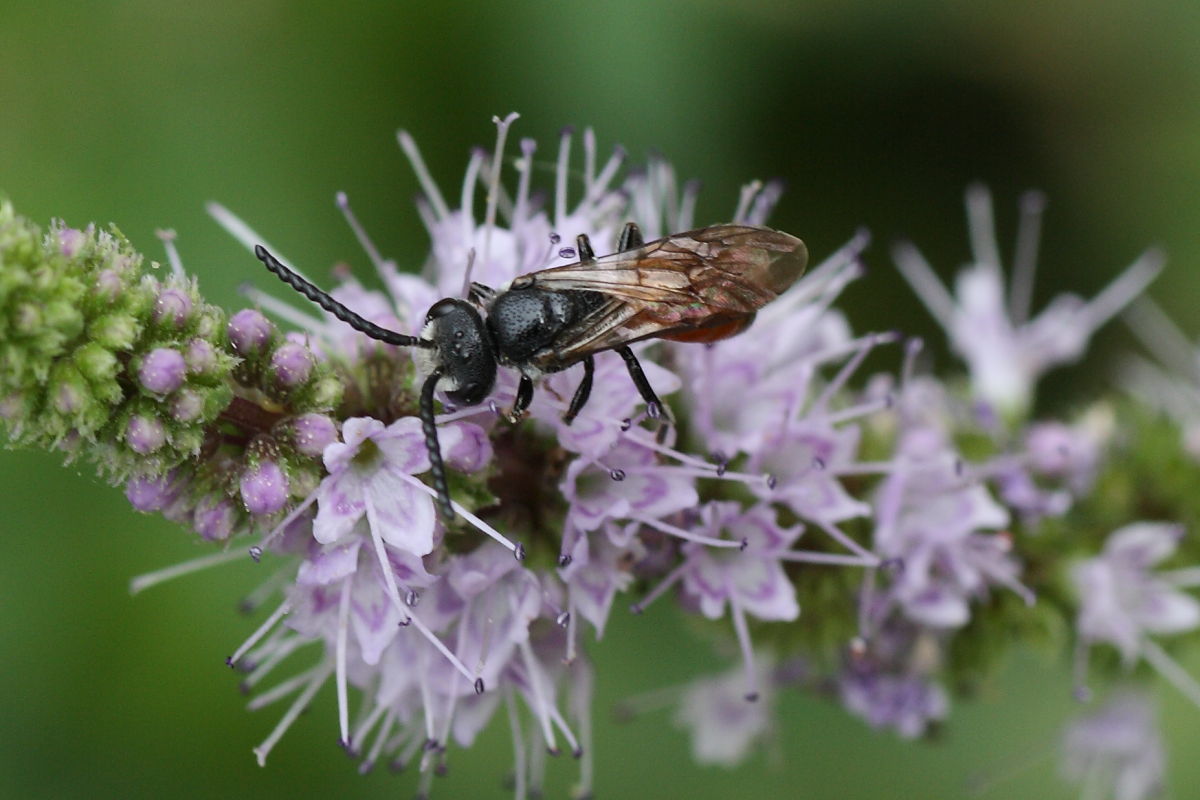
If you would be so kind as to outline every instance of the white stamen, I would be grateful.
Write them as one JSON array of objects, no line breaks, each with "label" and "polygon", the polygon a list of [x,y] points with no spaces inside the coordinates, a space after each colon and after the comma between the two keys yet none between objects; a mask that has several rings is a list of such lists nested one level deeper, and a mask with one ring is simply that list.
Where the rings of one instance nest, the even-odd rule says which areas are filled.
[{"label": "white stamen", "polygon": [[869,640],[873,633],[872,626],[869,626],[871,609],[874,604],[877,582],[878,569],[868,569],[863,579],[859,594],[857,614],[858,637],[865,642]]},{"label": "white stamen", "polygon": [[471,155],[464,176],[460,201],[460,209],[463,241],[474,241],[475,229],[474,214],[474,196],[479,174],[486,156],[476,149]]},{"label": "white stamen", "polygon": [[843,366],[835,376],[826,386],[818,397],[810,405],[811,410],[818,413],[823,413],[832,399],[843,387],[869,354],[877,345],[893,342],[899,337],[893,333],[881,333],[862,338],[854,354]]},{"label": "white stamen", "polygon": [[744,223],[751,203],[754,198],[763,188],[763,183],[756,179],[746,184],[741,188],[738,203],[732,219],[733,223]]},{"label": "white stamen", "polygon": [[549,703],[547,706],[548,711],[552,720],[567,741],[572,753],[578,753],[582,755],[578,741],[571,730],[561,713],[553,703]]},{"label": "white stamen", "polygon": [[1195,567],[1191,567],[1159,572],[1156,577],[1178,588],[1191,588],[1200,587],[1200,566]]},{"label": "white stamen", "polygon": [[267,249],[282,263],[298,275],[307,279],[304,273],[285,259],[275,247],[269,243],[246,223],[221,204],[216,202],[209,202],[206,206],[207,211],[217,223],[252,253],[257,245],[261,245]]},{"label": "white stamen", "polygon": [[667,591],[682,578],[686,570],[687,564],[685,561],[674,568],[652,589],[639,601],[631,605],[631,612],[639,614],[645,611],[650,605]]},{"label": "white stamen", "polygon": [[773,556],[783,561],[851,566],[858,566],[870,568],[878,567],[881,563],[878,557],[865,557],[809,551],[789,551]]},{"label": "white stamen", "polygon": [[547,701],[542,683],[542,675],[528,640],[524,639],[518,643],[526,669],[530,693],[533,698],[526,698],[531,710],[539,722],[542,734],[548,747],[553,751],[558,751],[556,739],[547,706]]},{"label": "white stamen", "polygon": [[1045,196],[1039,192],[1028,192],[1021,198],[1020,205],[1021,216],[1018,228],[1012,277],[1010,286],[1009,311],[1015,325],[1021,326],[1028,320],[1035,278],[1043,212],[1046,204]]},{"label": "white stamen", "polygon": [[1079,314],[1089,333],[1098,329],[1144,291],[1149,284],[1155,279],[1164,266],[1165,256],[1158,250],[1149,250],[1140,257],[1116,279],[1086,305]]},{"label": "white stamen", "polygon": [[313,674],[304,690],[288,710],[272,732],[259,746],[253,749],[255,756],[260,767],[265,765],[266,758],[275,745],[299,715],[311,701],[313,697],[328,678],[333,670],[333,665],[326,663],[313,670]]},{"label": "white stamen", "polygon": [[903,242],[896,245],[892,250],[893,259],[901,273],[937,322],[947,331],[951,330],[954,323],[955,302],[932,268],[917,249],[911,243]]},{"label": "white stamen", "polygon": [[335,201],[356,238],[379,275],[386,279],[390,268],[394,269],[395,265],[383,259],[377,248],[352,210],[346,192],[338,191],[335,196]]},{"label": "white stamen", "polygon": [[287,614],[291,611],[291,605],[289,600],[285,600],[251,635],[226,661],[231,665],[237,664],[243,655],[251,648]]},{"label": "white stamen", "polygon": [[919,338],[912,338],[906,341],[903,364],[902,369],[900,374],[902,387],[907,387],[913,382],[917,359],[924,348],[924,341]]},{"label": "white stamen", "polygon": [[577,620],[578,616],[576,609],[573,595],[568,595],[568,601],[567,614],[566,649],[564,657],[564,663],[571,664],[575,661],[576,657]]},{"label": "white stamen", "polygon": [[[419,662],[417,670],[418,680],[418,687],[421,695],[422,701],[426,743],[437,742],[437,737],[433,712],[433,699],[429,683],[429,670],[427,650],[421,649],[418,656]],[[421,770],[427,769],[429,762],[429,750],[427,749],[422,757]]]},{"label": "white stamen", "polygon": [[757,672],[755,666],[752,645],[744,613],[731,581],[726,579],[726,592],[730,607],[731,615],[743,661],[745,671],[747,691],[744,698],[749,701],[757,700],[760,694]]},{"label": "white stamen", "polygon": [[[456,512],[479,530],[505,547],[511,552],[516,552],[516,545],[478,517],[473,514],[458,502],[451,500],[451,505]],[[415,477],[402,473],[396,473],[399,477],[432,497],[436,497],[436,491],[426,485]]]},{"label": "white stamen", "polygon": [[894,401],[888,398],[870,401],[846,408],[825,417],[826,421],[831,425],[836,425],[886,410],[894,406]]},{"label": "white stamen", "polygon": [[699,182],[695,180],[689,180],[684,184],[679,201],[678,222],[680,230],[688,230],[694,228],[694,214],[700,186]]},{"label": "white stamen", "polygon": [[390,707],[388,703],[379,700],[371,709],[357,726],[351,735],[347,747],[356,748],[366,737],[382,715],[388,711]]},{"label": "white stamen", "polygon": [[487,264],[490,253],[490,241],[495,222],[503,154],[509,128],[514,121],[519,118],[519,113],[512,112],[503,118],[493,117],[493,121],[497,127],[498,133],[488,181],[488,190],[486,202],[484,241],[482,251],[482,260]]},{"label": "white stamen", "polygon": [[590,126],[584,129],[583,138],[584,160],[584,195],[585,199],[591,196],[595,177],[596,157],[596,139],[594,131]]},{"label": "white stamen", "polygon": [[896,469],[896,464],[892,462],[874,461],[870,462],[859,462],[852,464],[829,469],[828,474],[839,477],[862,475],[880,475],[893,473]]},{"label": "white stamen", "polygon": [[1147,661],[1169,682],[1195,705],[1200,708],[1200,683],[1192,676],[1177,662],[1168,655],[1156,642],[1146,638],[1141,645],[1142,654]]},{"label": "white stamen", "polygon": [[1124,312],[1124,317],[1132,332],[1155,357],[1170,369],[1195,381],[1200,381],[1200,354],[1183,332],[1160,307],[1147,297],[1141,297]]},{"label": "white stamen", "polygon": [[593,674],[590,665],[585,662],[579,662],[574,665],[575,679],[572,683],[570,699],[572,708],[580,728],[580,742],[583,752],[580,767],[580,776],[578,790],[581,796],[590,796],[594,775],[593,737],[591,712],[593,688]]},{"label": "white stamen", "polygon": [[528,212],[528,198],[532,167],[532,161],[533,155],[536,151],[536,141],[525,137],[520,143],[522,154],[517,163],[518,175],[518,189],[513,211],[512,226],[515,228],[523,223]]},{"label": "white stamen", "polygon": [[972,251],[976,263],[985,265],[995,270],[999,270],[1001,263],[997,242],[995,236],[995,226],[991,194],[983,184],[972,184],[966,191],[966,203]]},{"label": "white stamen", "polygon": [[415,142],[409,133],[401,129],[397,134],[397,140],[403,151],[408,158],[428,201],[439,220],[443,220],[449,217],[450,213],[447,205],[422,158]]},{"label": "white stamen", "polygon": [[617,147],[601,169],[599,174],[593,179],[584,197],[583,205],[595,203],[608,188],[617,172],[625,161],[626,154],[623,148]]},{"label": "white stamen", "polygon": [[247,554],[242,548],[216,553],[190,560],[155,571],[137,576],[130,580],[129,589],[131,595],[135,595],[151,587],[178,577],[186,575],[212,567],[236,561],[247,559]]},{"label": "white stamen", "polygon": [[561,230],[566,218],[567,200],[567,183],[572,132],[571,128],[565,128],[560,137],[560,145],[556,168],[555,197],[554,227],[560,234],[566,236],[572,234]]},{"label": "white stamen", "polygon": [[307,683],[324,668],[326,662],[322,662],[306,671],[287,679],[268,690],[256,696],[247,703],[247,710],[252,711],[260,710],[292,694]]},{"label": "white stamen", "polygon": [[468,250],[466,267],[464,271],[463,283],[462,288],[460,293],[463,298],[469,298],[474,267],[476,262],[476,251],[473,247]]},{"label": "white stamen", "polygon": [[635,520],[663,532],[681,539],[716,548],[739,549],[743,548],[743,542],[725,539],[721,539],[693,533],[653,518],[640,515],[630,515],[629,519]]},{"label": "white stamen", "polygon": [[176,234],[174,230],[160,230],[155,233],[163,244],[171,270],[172,276],[176,281],[185,282],[187,277],[175,244]]},{"label": "white stamen", "polygon": [[875,559],[876,557],[856,542],[834,525],[827,521],[815,518],[810,520],[823,530],[835,540],[852,552],[866,559]]},{"label": "white stamen", "polygon": [[514,794],[515,800],[526,800],[526,782],[527,774],[525,742],[521,728],[516,705],[513,699],[512,689],[506,685],[504,697],[514,750],[514,765],[515,781]]},{"label": "white stamen", "polygon": [[262,543],[265,548],[269,544],[277,537],[309,507],[317,500],[317,492],[314,491],[291,511],[287,514],[283,520],[265,536]]},{"label": "white stamen", "polygon": [[265,659],[259,660],[255,653],[250,654],[251,661],[257,665],[241,682],[241,686],[246,690],[252,689],[272,672],[274,668],[301,646],[311,642],[298,635],[282,639],[270,652]]},{"label": "white stamen", "polygon": [[389,708],[387,711],[382,724],[376,736],[375,741],[365,758],[364,763],[368,768],[372,766],[376,763],[381,752],[394,725],[397,715],[395,711]]},{"label": "white stamen", "polygon": [[[427,231],[431,237],[438,235],[438,225],[439,221],[430,204],[423,197],[418,196],[414,202],[418,215]],[[425,273],[430,272],[426,268]]]},{"label": "white stamen", "polygon": [[350,593],[352,582],[351,578],[344,578],[342,584],[338,610],[335,657],[336,661],[335,676],[339,723],[339,729],[343,746],[350,747],[352,743],[349,732],[349,718],[347,688],[347,638],[349,625]]}]

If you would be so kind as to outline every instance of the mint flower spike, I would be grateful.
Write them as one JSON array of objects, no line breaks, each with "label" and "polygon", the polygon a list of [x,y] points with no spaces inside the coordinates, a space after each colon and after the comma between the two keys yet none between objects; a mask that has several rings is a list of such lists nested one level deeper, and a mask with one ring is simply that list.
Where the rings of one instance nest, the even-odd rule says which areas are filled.
[{"label": "mint flower spike", "polygon": [[958,272],[953,298],[917,249],[910,243],[900,243],[892,250],[896,265],[929,311],[946,332],[952,347],[967,364],[972,394],[1008,420],[1023,418],[1032,406],[1037,380],[1053,367],[1077,361],[1084,354],[1091,335],[1144,291],[1163,268],[1164,254],[1149,249],[1090,302],[1071,294],[1057,296],[1039,315],[1027,317],[1035,269],[1037,243],[1044,200],[1040,194],[1030,192],[1022,200],[1022,213],[1013,278],[1006,297],[989,191],[979,184],[967,190],[967,208],[973,255],[972,263]]}]

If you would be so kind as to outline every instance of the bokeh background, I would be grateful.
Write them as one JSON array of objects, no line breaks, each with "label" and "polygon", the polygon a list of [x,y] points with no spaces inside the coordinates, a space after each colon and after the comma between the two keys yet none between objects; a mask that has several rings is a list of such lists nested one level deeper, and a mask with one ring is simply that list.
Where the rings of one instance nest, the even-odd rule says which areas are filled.
[{"label": "bokeh background", "polygon": [[[104,3],[0,0],[0,189],[34,220],[115,221],[146,252],[158,258],[157,228],[175,228],[184,260],[213,300],[232,306],[242,280],[276,288],[203,212],[203,202],[219,198],[315,275],[338,260],[368,266],[332,204],[335,191],[346,190],[384,252],[417,265],[427,242],[410,201],[418,186],[394,142],[397,127],[415,134],[438,181],[455,198],[469,147],[493,142],[492,114],[521,111],[514,136],[536,136],[550,153],[561,125],[594,126],[604,149],[620,141],[637,159],[657,150],[704,184],[698,219],[714,223],[731,215],[740,183],[752,177],[783,177],[790,187],[772,221],[804,237],[819,258],[866,224],[875,234],[870,274],[843,302],[857,329],[935,330],[887,259],[891,240],[911,235],[945,275],[968,257],[961,193],[968,182],[982,179],[994,189],[1003,241],[1011,241],[1019,191],[1038,187],[1049,195],[1038,298],[1070,286],[1090,296],[1151,242],[1166,247],[1172,262],[1152,293],[1194,333],[1200,261],[1200,3],[950,3],[899,1],[786,3],[781,0],[444,3],[112,0]],[[264,573],[249,563],[199,575],[130,598],[128,577],[204,552],[182,531],[159,519],[133,515],[119,493],[42,453],[1,452],[0,462],[0,795],[7,797],[121,797],[408,796],[415,776],[359,775],[335,744],[336,718],[330,686],[260,770],[250,754],[283,709],[247,714],[223,659],[258,622],[236,614],[237,602]],[[665,605],[640,619],[618,613],[596,655],[598,667],[597,795],[603,797],[961,798],[979,774],[1002,778],[983,797],[1067,798],[1075,793],[1058,780],[1053,744],[1072,706],[1065,666],[1018,653],[973,702],[961,702],[935,742],[903,743],[814,698],[783,699],[781,745],[733,771],[693,766],[687,738],[663,712],[618,725],[607,712],[619,698],[714,670],[721,661],[683,632]],[[450,775],[434,785],[438,797],[500,797],[511,751],[498,724],[472,752],[452,754]],[[1162,691],[1173,797],[1200,797],[1200,711]],[[1117,324],[1085,366],[1056,373],[1045,399],[1056,406],[1109,384],[1108,355],[1130,344]],[[560,795],[575,772],[572,764],[551,764],[550,796]]]}]

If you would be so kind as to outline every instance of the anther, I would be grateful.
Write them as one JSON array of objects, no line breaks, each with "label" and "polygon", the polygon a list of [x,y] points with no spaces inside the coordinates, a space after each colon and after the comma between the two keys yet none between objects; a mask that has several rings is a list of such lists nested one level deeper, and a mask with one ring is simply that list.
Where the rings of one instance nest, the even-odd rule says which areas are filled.
[{"label": "anther", "polygon": [[514,548],[514,556],[517,561],[522,562],[526,559],[526,551],[524,545],[517,541]]},{"label": "anther", "polygon": [[744,699],[748,702],[757,702],[760,696],[758,692],[749,692],[744,695]]},{"label": "anther", "polygon": [[639,603],[632,603],[629,608],[631,614],[637,615],[641,615],[643,612],[643,606]]},{"label": "anther", "polygon": [[570,612],[564,611],[557,615],[556,619],[556,623],[561,627],[565,627],[569,624],[570,616]]},{"label": "anther", "polygon": [[626,474],[623,470],[618,468],[610,469],[609,475],[612,480],[618,482],[622,481],[626,478]]},{"label": "anther", "polygon": [[248,551],[251,558],[255,563],[259,563],[263,553],[262,547],[255,545],[250,547]]},{"label": "anther", "polygon": [[549,236],[549,240],[552,245],[557,245],[561,241],[561,237],[559,234],[552,232]]},{"label": "anther", "polygon": [[484,681],[482,677],[477,677],[474,682],[474,689],[476,694],[479,695],[483,694],[485,691],[485,685]]},{"label": "anther", "polygon": [[646,409],[647,415],[652,419],[658,419],[662,417],[663,411],[660,403],[656,402],[651,402],[647,404]]},{"label": "anther", "polygon": [[572,752],[573,758],[577,759],[581,758],[584,753],[583,747],[576,747]]},{"label": "anther", "polygon": [[632,424],[632,418],[624,418],[621,423],[620,430],[623,432],[627,431],[631,428]]},{"label": "anther", "polygon": [[560,258],[573,258],[576,253],[575,249],[571,247],[564,247],[559,249],[558,254]]},{"label": "anther", "polygon": [[813,458],[812,463],[812,467],[817,470],[821,471],[825,470],[827,465],[825,460],[818,456]]},{"label": "anther", "polygon": [[406,593],[404,600],[407,606],[414,607],[419,603],[420,595],[415,590],[409,589]]},{"label": "anther", "polygon": [[398,623],[399,627],[408,627],[412,622],[412,617],[407,617]]},{"label": "anther", "polygon": [[573,557],[569,554],[564,553],[559,556],[557,560],[557,563],[560,568],[564,568],[570,565],[573,561]]},{"label": "anther", "polygon": [[749,542],[748,537],[743,537],[740,542],[739,551],[744,552],[748,548]]},{"label": "anther", "polygon": [[765,477],[765,482],[768,489],[773,490],[777,487],[777,479],[775,475],[771,474],[767,474]]}]

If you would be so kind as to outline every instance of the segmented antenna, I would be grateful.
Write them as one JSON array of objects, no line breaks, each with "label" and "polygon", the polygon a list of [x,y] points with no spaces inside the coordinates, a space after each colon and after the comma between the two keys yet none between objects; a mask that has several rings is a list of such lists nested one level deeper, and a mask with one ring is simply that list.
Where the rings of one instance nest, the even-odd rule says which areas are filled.
[{"label": "segmented antenna", "polygon": [[391,331],[374,324],[351,310],[314,285],[298,275],[278,260],[261,245],[255,245],[255,255],[267,268],[284,282],[313,302],[353,328],[371,338],[392,345],[431,348],[436,345],[431,341]]},{"label": "segmented antenna", "polygon": [[424,382],[419,401],[419,414],[431,467],[431,474],[433,486],[437,494],[437,504],[444,520],[451,521],[454,517],[454,511],[450,499],[446,473],[438,439],[434,413],[434,394],[438,380],[442,377],[441,369],[435,369]]}]

